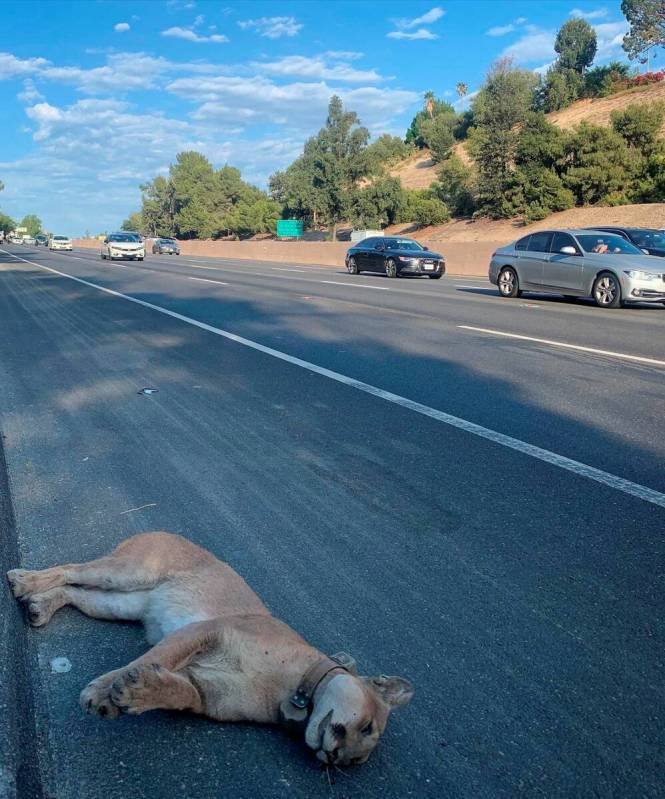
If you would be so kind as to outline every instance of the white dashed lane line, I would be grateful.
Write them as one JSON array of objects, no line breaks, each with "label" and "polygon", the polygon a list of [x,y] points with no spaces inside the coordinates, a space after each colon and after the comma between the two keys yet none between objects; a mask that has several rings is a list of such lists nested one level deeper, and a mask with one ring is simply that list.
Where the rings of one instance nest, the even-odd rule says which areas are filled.
[{"label": "white dashed lane line", "polygon": [[557,348],[566,349],[623,360],[655,366],[665,367],[665,361],[637,355],[611,351],[564,342],[533,337],[496,330],[464,325],[458,325],[460,329],[467,330],[497,337],[529,342],[540,344]]}]

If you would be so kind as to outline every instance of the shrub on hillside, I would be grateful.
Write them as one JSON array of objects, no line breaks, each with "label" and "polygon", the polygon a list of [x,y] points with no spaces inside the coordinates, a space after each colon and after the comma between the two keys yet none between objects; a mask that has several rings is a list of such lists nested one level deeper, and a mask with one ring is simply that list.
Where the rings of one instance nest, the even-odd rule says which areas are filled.
[{"label": "shrub on hillside", "polygon": [[400,137],[383,134],[373,142],[366,147],[365,154],[371,174],[379,174],[386,168],[404,159],[411,154],[413,148],[404,142]]},{"label": "shrub on hillside", "polygon": [[414,222],[422,227],[432,225],[442,224],[450,220],[450,213],[447,205],[427,190],[403,190],[403,201],[398,218],[399,222]]},{"label": "shrub on hillside", "polygon": [[613,129],[620,134],[628,146],[633,147],[646,154],[654,149],[659,144],[659,132],[665,121],[665,102],[648,104],[631,104],[621,111],[616,111],[611,114],[611,120]]},{"label": "shrub on hillside", "polygon": [[639,86],[647,85],[660,82],[665,80],[665,70],[658,71],[652,71],[636,75],[631,81],[632,85]]},{"label": "shrub on hillside", "polygon": [[630,183],[635,174],[636,162],[622,137],[613,129],[582,123],[570,135],[566,144],[566,153],[563,160],[564,171],[562,176],[564,185],[572,191],[577,204],[584,205],[600,204],[605,205],[614,205],[629,202],[630,192]]},{"label": "shrub on hillside", "polygon": [[629,85],[630,67],[624,63],[614,61],[606,65],[595,67],[591,69],[585,74],[582,92],[582,97],[595,98],[605,97],[615,92],[624,89]]},{"label": "shrub on hillside", "polygon": [[454,216],[463,217],[470,217],[476,209],[475,192],[475,178],[473,170],[469,167],[456,155],[453,155],[441,163],[438,173],[438,181],[432,185],[432,190],[435,195],[446,204]]}]

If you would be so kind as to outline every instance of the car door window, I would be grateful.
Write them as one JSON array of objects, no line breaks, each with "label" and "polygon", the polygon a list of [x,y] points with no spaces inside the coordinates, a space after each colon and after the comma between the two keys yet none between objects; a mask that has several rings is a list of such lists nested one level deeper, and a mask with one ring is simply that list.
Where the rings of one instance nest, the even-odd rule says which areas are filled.
[{"label": "car door window", "polygon": [[543,231],[532,234],[528,243],[527,250],[530,252],[545,253],[549,253],[550,249],[550,245],[553,233],[549,231]]},{"label": "car door window", "polygon": [[515,244],[515,250],[520,251],[526,251],[527,249],[528,243],[532,235],[528,235],[519,240]]},{"label": "car door window", "polygon": [[579,255],[579,250],[573,237],[568,234],[559,232],[555,232],[552,239],[551,248],[551,252],[554,254],[560,254],[563,247],[573,247]]}]

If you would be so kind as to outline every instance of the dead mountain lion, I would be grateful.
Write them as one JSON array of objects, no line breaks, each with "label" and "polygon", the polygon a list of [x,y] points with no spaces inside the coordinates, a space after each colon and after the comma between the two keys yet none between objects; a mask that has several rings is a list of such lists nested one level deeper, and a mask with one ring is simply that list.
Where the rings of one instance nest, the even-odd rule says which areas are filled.
[{"label": "dead mountain lion", "polygon": [[14,595],[25,602],[32,625],[43,627],[60,607],[70,604],[93,618],[142,621],[151,649],[138,659],[93,681],[81,692],[80,703],[86,711],[115,719],[120,713],[139,714],[152,709],[189,710],[222,721],[281,722],[304,731],[305,741],[323,763],[348,764],[365,762],[379,741],[392,708],[409,703],[414,689],[407,680],[397,677],[357,677],[349,656],[327,657],[308,644],[287,625],[273,617],[256,594],[234,570],[207,551],[172,533],[156,532],[137,535],[124,541],[109,555],[87,563],[60,566],[38,571],[15,569],[7,574]]}]

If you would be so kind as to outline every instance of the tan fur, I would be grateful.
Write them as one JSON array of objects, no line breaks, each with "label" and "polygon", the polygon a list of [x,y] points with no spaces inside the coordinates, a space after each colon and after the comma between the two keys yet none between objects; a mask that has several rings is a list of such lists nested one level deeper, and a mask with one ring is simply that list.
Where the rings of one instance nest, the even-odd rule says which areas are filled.
[{"label": "tan fur", "polygon": [[[43,627],[58,609],[69,603],[94,618],[142,621],[151,649],[138,659],[91,682],[81,693],[80,702],[86,711],[115,719],[120,713],[137,714],[157,708],[193,711],[221,721],[278,722],[280,704],[293,694],[306,670],[323,656],[287,625],[272,616],[257,595],[232,568],[203,549],[175,534],[157,532],[140,534],[124,541],[109,555],[87,563],[65,565],[39,571],[13,570],[6,574],[15,596],[26,603],[31,624]],[[315,693],[304,739],[322,761],[343,764],[364,762],[379,741],[392,707],[408,703],[414,690],[409,682],[398,677],[359,678],[337,669],[322,680]]]}]

